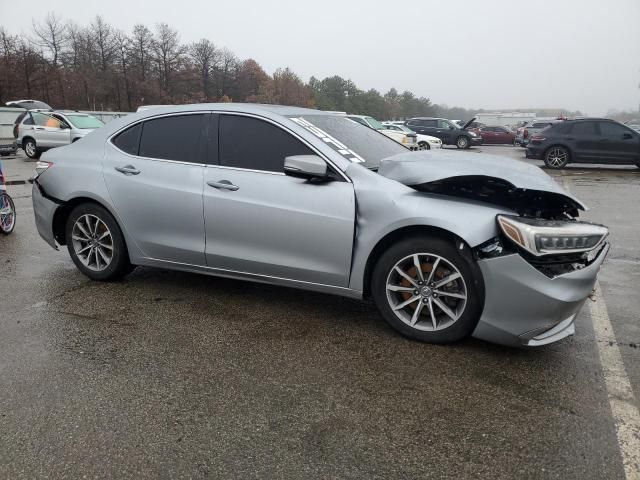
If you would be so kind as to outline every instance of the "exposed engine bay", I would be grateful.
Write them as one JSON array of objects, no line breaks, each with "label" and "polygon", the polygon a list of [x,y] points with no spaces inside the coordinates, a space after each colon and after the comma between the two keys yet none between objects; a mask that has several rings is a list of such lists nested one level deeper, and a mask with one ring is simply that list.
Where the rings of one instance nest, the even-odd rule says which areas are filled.
[{"label": "exposed engine bay", "polygon": [[484,176],[459,176],[410,186],[416,190],[428,193],[452,196],[480,201],[512,209],[520,215],[535,218],[542,218],[552,220],[565,220],[577,217],[580,206],[572,199],[560,193],[517,188],[509,182],[499,178]]}]

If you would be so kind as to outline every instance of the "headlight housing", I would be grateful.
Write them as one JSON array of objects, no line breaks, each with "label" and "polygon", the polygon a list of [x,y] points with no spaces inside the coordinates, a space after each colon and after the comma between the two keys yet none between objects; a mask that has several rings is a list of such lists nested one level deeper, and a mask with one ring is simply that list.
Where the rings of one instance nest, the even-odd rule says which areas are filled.
[{"label": "headlight housing", "polygon": [[536,257],[548,255],[587,252],[596,248],[604,241],[608,234],[608,230],[605,226],[584,222],[547,220],[504,215],[498,215],[497,220],[501,230],[507,238],[520,247]]}]

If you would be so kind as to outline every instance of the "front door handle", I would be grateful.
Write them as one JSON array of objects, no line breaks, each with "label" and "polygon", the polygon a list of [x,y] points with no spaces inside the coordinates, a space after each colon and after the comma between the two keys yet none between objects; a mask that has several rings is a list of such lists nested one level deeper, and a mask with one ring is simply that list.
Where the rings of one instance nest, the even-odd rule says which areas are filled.
[{"label": "front door handle", "polygon": [[208,185],[214,188],[232,191],[237,191],[239,188],[239,186],[232,184],[230,181],[226,180],[221,180],[217,182],[211,181],[207,182]]},{"label": "front door handle", "polygon": [[35,130],[45,130],[45,128],[43,127],[35,127]]},{"label": "front door handle", "polygon": [[119,172],[128,175],[137,175],[141,172],[133,166],[131,165],[127,165],[123,167],[113,167]]}]

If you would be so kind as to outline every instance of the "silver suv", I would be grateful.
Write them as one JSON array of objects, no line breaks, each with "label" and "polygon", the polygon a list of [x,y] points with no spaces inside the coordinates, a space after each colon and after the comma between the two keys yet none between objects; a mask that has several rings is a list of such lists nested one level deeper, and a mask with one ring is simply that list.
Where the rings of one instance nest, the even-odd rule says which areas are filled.
[{"label": "silver suv", "polygon": [[24,115],[17,128],[17,145],[23,148],[28,158],[38,158],[43,151],[72,143],[83,137],[95,129],[105,125],[102,121],[92,115],[76,112],[41,111],[31,110]]}]

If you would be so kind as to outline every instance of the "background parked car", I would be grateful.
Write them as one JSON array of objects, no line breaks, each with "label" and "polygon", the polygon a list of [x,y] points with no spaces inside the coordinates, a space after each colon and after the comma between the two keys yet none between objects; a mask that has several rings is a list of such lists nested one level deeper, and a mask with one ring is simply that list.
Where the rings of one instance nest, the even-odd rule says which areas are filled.
[{"label": "background parked car", "polygon": [[558,122],[531,137],[526,150],[527,158],[543,159],[546,165],[551,168],[562,168],[569,163],[593,163],[634,164],[640,167],[640,133],[618,122],[607,119],[581,119]]},{"label": "background parked car", "polygon": [[406,132],[388,129],[379,121],[371,116],[357,115],[346,115],[347,118],[378,131],[388,137],[400,143],[411,150],[417,150],[420,148],[418,145],[417,137],[413,131]]},{"label": "background parked car", "polygon": [[[417,117],[407,121],[405,125],[418,134],[433,136],[438,138],[446,145],[455,145],[460,149],[466,149],[473,145],[482,145],[482,138],[476,132],[465,130],[447,119],[428,117]],[[468,124],[475,120],[473,118]]]},{"label": "background parked car", "polygon": [[516,136],[514,132],[508,128],[503,126],[485,126],[478,129],[478,131],[483,140],[483,144],[506,144],[513,145]]},{"label": "background parked car", "polygon": [[57,112],[27,111],[18,125],[16,143],[23,149],[29,158],[38,158],[43,151],[72,143],[83,137],[95,129],[105,125],[102,121],[91,115],[75,112]]},{"label": "background parked car", "polygon": [[561,122],[561,120],[535,120],[537,121],[532,121],[520,130],[519,129],[513,142],[524,147],[528,144],[530,137],[538,133],[548,127],[557,123]]},{"label": "background parked car", "polygon": [[438,138],[427,135],[416,134],[410,129],[403,124],[399,124],[392,122],[382,122],[385,127],[389,130],[396,131],[400,131],[406,133],[415,134],[417,138],[418,146],[423,150],[429,150],[432,148],[442,148],[442,141]]}]

